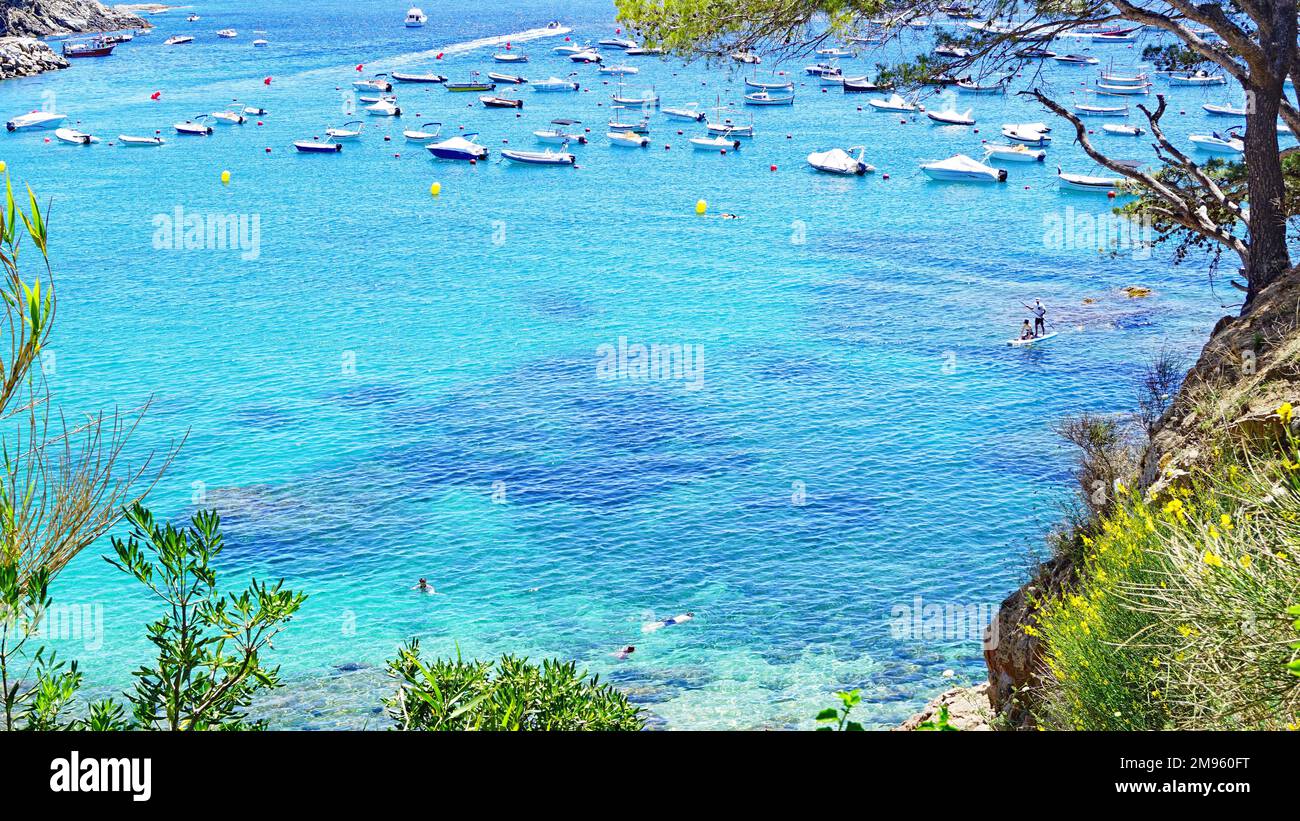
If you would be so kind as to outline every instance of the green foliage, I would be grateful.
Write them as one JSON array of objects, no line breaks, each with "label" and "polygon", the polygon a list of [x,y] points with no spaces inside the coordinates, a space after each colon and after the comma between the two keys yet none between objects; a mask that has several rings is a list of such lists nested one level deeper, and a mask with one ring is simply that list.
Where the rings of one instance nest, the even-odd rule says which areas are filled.
[{"label": "green foliage", "polygon": [[[1289,609],[1300,583],[1300,445],[1288,431],[1284,443],[1236,448],[1226,441],[1210,446],[1211,465],[1193,471],[1184,482],[1154,503],[1126,491],[1092,536],[1082,538],[1084,553],[1078,586],[1061,598],[1042,603],[1036,622],[1024,630],[1043,639],[1050,683],[1042,694],[1037,718],[1043,726],[1092,730],[1198,729],[1278,729],[1300,725],[1300,679],[1293,675],[1297,644]],[[1283,405],[1277,416],[1289,421],[1291,406]]]},{"label": "green foliage", "polygon": [[917,731],[958,731],[957,727],[950,724],[950,709],[946,706],[941,706],[937,718],[929,720],[920,724],[916,728]]},{"label": "green foliage", "polygon": [[[157,525],[151,513],[138,504],[126,516],[132,530],[129,539],[112,539],[116,557],[105,560],[142,583],[166,606],[167,613],[148,627],[149,638],[159,652],[155,663],[135,671],[136,687],[130,698],[135,723],[141,728],[178,730],[261,729],[264,723],[248,720],[247,709],[257,691],[279,686],[278,667],[263,667],[262,654],[305,601],[305,594],[283,589],[283,580],[272,585],[252,580],[246,591],[222,597],[211,562],[221,554],[224,544],[216,511],[196,513],[188,528],[179,529],[169,524]],[[99,719],[112,722],[111,707],[104,706]]]},{"label": "green foliage", "polygon": [[816,717],[816,721],[824,726],[817,727],[818,731],[863,731],[864,727],[858,722],[850,720],[850,715],[853,709],[861,703],[861,693],[858,689],[834,693],[841,702],[839,707],[825,708]]},{"label": "green foliage", "polygon": [[388,676],[397,683],[397,693],[383,701],[389,715],[400,730],[635,731],[643,727],[640,711],[615,689],[577,671],[576,664],[547,660],[538,665],[509,655],[495,663],[454,659],[421,660],[418,639],[399,647],[398,656],[388,662]]}]

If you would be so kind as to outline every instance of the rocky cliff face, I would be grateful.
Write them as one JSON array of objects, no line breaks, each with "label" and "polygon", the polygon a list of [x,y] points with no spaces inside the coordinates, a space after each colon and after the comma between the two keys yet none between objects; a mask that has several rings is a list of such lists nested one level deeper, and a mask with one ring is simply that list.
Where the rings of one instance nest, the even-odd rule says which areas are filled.
[{"label": "rocky cliff face", "polygon": [[0,0],[0,36],[41,37],[60,34],[109,31],[146,26],[146,22],[136,15],[110,8],[95,0]]},{"label": "rocky cliff face", "polygon": [[45,43],[34,38],[16,37],[0,37],[0,80],[37,74],[44,71],[65,68],[69,65],[66,59],[54,51]]}]

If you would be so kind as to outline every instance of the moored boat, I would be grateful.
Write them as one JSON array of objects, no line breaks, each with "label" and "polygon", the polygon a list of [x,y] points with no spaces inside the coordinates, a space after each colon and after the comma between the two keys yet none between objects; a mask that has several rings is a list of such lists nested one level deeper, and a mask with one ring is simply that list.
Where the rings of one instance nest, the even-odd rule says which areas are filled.
[{"label": "moored boat", "polygon": [[913,112],[917,111],[917,105],[907,100],[897,93],[893,93],[889,98],[882,99],[878,98],[867,101],[869,106],[878,111],[895,112]]},{"label": "moored boat", "polygon": [[534,151],[523,151],[510,149],[501,151],[501,156],[507,161],[518,164],[553,166],[575,166],[577,157],[571,153],[564,151],[557,152],[549,149],[540,152]]},{"label": "moored boat", "polygon": [[340,143],[335,141],[300,140],[293,143],[295,150],[302,153],[332,153],[336,154],[341,152],[344,146]]},{"label": "moored boat", "polygon": [[179,134],[193,136],[207,136],[212,135],[214,131],[213,127],[209,123],[210,115],[206,114],[202,114],[196,116],[192,119],[173,124],[174,130]]},{"label": "moored boat", "polygon": [[1146,132],[1140,127],[1124,124],[1107,124],[1102,126],[1103,130],[1108,133],[1126,136],[1140,136]]},{"label": "moored boat", "polygon": [[587,143],[587,138],[582,134],[571,131],[572,126],[581,125],[581,120],[563,118],[551,121],[551,127],[539,129],[533,132],[534,136],[541,142],[546,143],[560,144],[577,143],[581,145]]},{"label": "moored boat", "polygon": [[522,109],[524,104],[521,99],[498,96],[484,96],[479,98],[481,103],[486,107],[491,108],[505,108]]},{"label": "moored boat", "polygon": [[437,84],[445,82],[447,78],[445,76],[434,73],[408,73],[393,71],[390,75],[393,80],[405,83],[422,83]]},{"label": "moored boat", "polygon": [[72,59],[79,58],[105,57],[111,55],[116,44],[108,42],[105,38],[97,38],[89,42],[84,43],[80,42],[76,43],[64,42],[61,51],[63,57]]},{"label": "moored boat", "polygon": [[25,114],[19,115],[6,122],[6,130],[11,132],[22,130],[38,130],[56,128],[67,119],[67,115],[44,111],[34,111]]},{"label": "moored boat", "polygon": [[494,91],[496,87],[495,83],[490,82],[472,81],[467,82],[447,82],[443,85],[448,91],[457,93]]},{"label": "moored boat", "polygon": [[385,98],[363,108],[367,115],[373,116],[398,117],[402,115],[402,109],[397,104],[394,98]]},{"label": "moored boat", "polygon": [[121,145],[128,147],[155,147],[165,144],[165,140],[160,136],[143,136],[119,135],[118,140]]},{"label": "moored boat", "polygon": [[[409,129],[403,131],[403,137],[408,141],[426,143],[435,139],[439,136],[442,124],[441,122],[428,122],[420,125],[418,129]],[[432,131],[426,130],[433,127]]]},{"label": "moored boat", "polygon": [[1076,113],[1084,115],[1101,116],[1127,116],[1129,112],[1128,106],[1098,106],[1080,103],[1075,105],[1074,109]]},{"label": "moored boat", "polygon": [[1059,187],[1063,189],[1083,191],[1102,192],[1114,191],[1124,179],[1117,177],[1106,177],[1063,172],[1058,166],[1057,173]]},{"label": "moored boat", "polygon": [[961,113],[950,110],[936,112],[934,111],[927,111],[927,117],[933,121],[947,125],[960,125],[965,126],[974,125],[976,122],[972,115],[974,109],[967,109],[967,111]]},{"label": "moored boat", "polygon": [[[842,175],[856,175],[860,176],[875,171],[874,167],[864,161],[865,146],[855,146],[848,149],[833,148],[827,151],[810,153],[807,157],[807,161],[810,166],[819,171]],[[857,152],[855,157],[853,152]]]},{"label": "moored boat", "polygon": [[1213,74],[1203,70],[1199,70],[1194,72],[1168,75],[1168,81],[1170,85],[1189,86],[1226,85],[1226,76]]},{"label": "moored boat", "polygon": [[930,178],[940,181],[967,182],[1004,182],[1007,178],[1007,171],[1003,169],[996,169],[981,163],[963,154],[958,154],[946,160],[922,164],[921,169]]},{"label": "moored boat", "polygon": [[488,149],[473,140],[478,136],[477,132],[472,132],[461,136],[455,136],[443,141],[427,145],[426,149],[435,157],[439,159],[463,161],[474,161],[486,159],[489,155]]},{"label": "moored boat", "polygon": [[744,95],[744,100],[746,105],[757,106],[793,106],[795,98],[793,93],[787,94],[774,95],[765,91]]},{"label": "moored boat", "polygon": [[350,141],[359,139],[364,129],[364,123],[360,120],[345,122],[342,126],[336,127],[327,127],[325,132],[328,137],[335,141],[342,141],[346,140]]},{"label": "moored boat", "polygon": [[489,72],[487,77],[494,82],[511,85],[521,85],[529,82],[525,77],[517,75],[512,75],[494,72]]},{"label": "moored boat", "polygon": [[556,77],[551,77],[545,80],[533,82],[529,85],[533,90],[539,92],[577,92],[580,88],[580,84],[575,81],[566,80]]},{"label": "moored boat", "polygon": [[1003,137],[1018,142],[1033,146],[1046,146],[1051,140],[1050,133],[1051,129],[1043,123],[1023,123],[1021,124],[1004,124],[1001,131]]},{"label": "moored boat", "polygon": [[65,143],[85,146],[100,142],[99,138],[84,132],[75,129],[67,128],[59,128],[55,130],[55,138]]},{"label": "moored boat", "polygon": [[707,115],[698,109],[698,103],[688,103],[680,107],[666,107],[661,110],[664,115],[672,119],[701,122],[707,119]]},{"label": "moored boat", "polygon": [[1044,149],[1031,149],[1022,144],[1003,145],[999,144],[986,144],[984,148],[986,161],[991,159],[1015,162],[1041,162],[1045,160],[1047,153]]},{"label": "moored boat", "polygon": [[626,131],[612,131],[607,133],[607,137],[610,141],[611,145],[627,147],[638,147],[643,148],[648,147],[650,142],[649,138],[630,130]]},{"label": "moored boat", "polygon": [[1213,131],[1210,135],[1198,134],[1189,134],[1187,139],[1199,149],[1208,153],[1227,155],[1240,155],[1244,153],[1244,143],[1242,139],[1232,132],[1222,135]]}]

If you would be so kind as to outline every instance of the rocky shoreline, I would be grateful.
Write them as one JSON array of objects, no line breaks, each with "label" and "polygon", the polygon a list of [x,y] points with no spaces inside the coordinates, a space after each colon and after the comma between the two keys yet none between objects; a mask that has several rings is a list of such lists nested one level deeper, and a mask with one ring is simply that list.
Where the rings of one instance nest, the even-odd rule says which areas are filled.
[{"label": "rocky shoreline", "polygon": [[47,44],[36,38],[54,35],[122,30],[147,26],[146,20],[126,11],[107,7],[95,0],[0,0],[0,80],[27,76],[69,67],[69,62]]}]

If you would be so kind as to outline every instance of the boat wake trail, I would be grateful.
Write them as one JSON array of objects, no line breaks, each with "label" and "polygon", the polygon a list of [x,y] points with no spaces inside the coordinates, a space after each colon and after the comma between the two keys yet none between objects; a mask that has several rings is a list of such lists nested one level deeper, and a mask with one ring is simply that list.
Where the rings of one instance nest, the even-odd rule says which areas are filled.
[{"label": "boat wake trail", "polygon": [[401,56],[382,62],[389,66],[402,66],[424,61],[435,57],[440,53],[446,56],[462,54],[483,48],[523,42],[568,34],[573,30],[567,27],[548,28],[541,27],[511,34],[483,38]]}]

